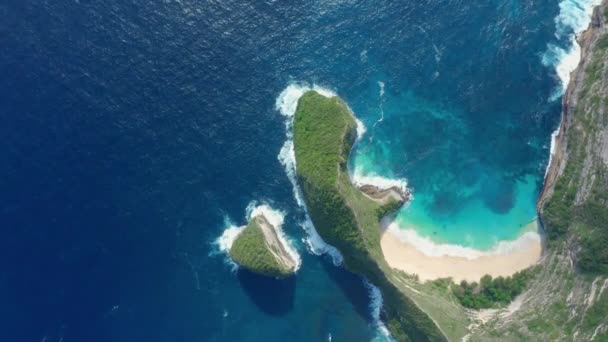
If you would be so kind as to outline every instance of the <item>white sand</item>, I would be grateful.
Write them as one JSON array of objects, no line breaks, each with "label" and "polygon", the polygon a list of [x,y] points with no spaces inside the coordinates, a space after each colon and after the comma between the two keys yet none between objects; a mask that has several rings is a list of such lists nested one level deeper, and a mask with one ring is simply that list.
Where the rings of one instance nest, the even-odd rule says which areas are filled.
[{"label": "white sand", "polygon": [[[538,230],[537,222],[533,221],[525,228],[527,232],[515,241],[503,243],[495,249],[487,252],[478,252],[473,256],[465,256],[458,253],[450,254],[449,249],[443,254],[436,254],[443,247],[453,247],[458,251],[464,250],[455,246],[445,245],[435,245],[432,253],[426,253],[412,242],[406,235],[399,233],[394,225],[387,228],[383,231],[381,239],[381,247],[387,263],[393,268],[398,269],[410,274],[417,274],[420,281],[424,281],[450,277],[457,283],[463,280],[472,281],[479,281],[484,275],[488,274],[494,277],[501,276],[508,276],[535,264],[539,261],[542,253],[542,244]],[[416,240],[420,243],[424,237]]]}]

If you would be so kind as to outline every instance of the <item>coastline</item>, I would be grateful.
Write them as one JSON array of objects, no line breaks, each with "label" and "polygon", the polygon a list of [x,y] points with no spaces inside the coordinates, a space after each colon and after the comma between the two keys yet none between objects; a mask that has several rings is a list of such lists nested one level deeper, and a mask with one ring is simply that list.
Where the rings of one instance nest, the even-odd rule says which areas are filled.
[{"label": "coastline", "polygon": [[542,242],[537,221],[535,220],[528,224],[519,238],[509,242],[501,242],[492,250],[485,252],[459,246],[435,244],[428,239],[418,236],[414,230],[402,230],[394,223],[385,226],[381,236],[381,248],[386,261],[390,267],[411,274],[416,274],[421,282],[450,277],[457,283],[466,280],[467,282],[478,281],[486,274],[496,277],[500,276],[507,277],[538,263],[542,255]]}]

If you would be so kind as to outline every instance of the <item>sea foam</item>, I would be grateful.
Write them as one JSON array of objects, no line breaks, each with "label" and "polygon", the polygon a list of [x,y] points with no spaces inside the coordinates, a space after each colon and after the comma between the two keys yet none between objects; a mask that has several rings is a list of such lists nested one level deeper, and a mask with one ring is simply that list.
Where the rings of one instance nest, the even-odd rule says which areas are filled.
[{"label": "sea foam", "polygon": [[[558,15],[555,19],[556,30],[555,37],[559,40],[565,40],[569,43],[567,48],[563,48],[553,43],[548,44],[547,49],[542,58],[542,61],[545,66],[554,67],[560,80],[560,85],[551,93],[550,100],[554,101],[558,99],[563,95],[570,80],[571,72],[575,70],[580,61],[581,55],[581,48],[576,39],[576,35],[586,29],[591,21],[591,17],[594,7],[600,4],[602,0],[565,0],[559,3],[560,11]],[[557,136],[562,123],[560,119],[560,123],[556,129],[551,135],[551,140],[549,160],[545,172],[546,177],[554,155]]]},{"label": "sea foam", "polygon": [[245,226],[237,226],[233,224],[229,217],[225,216],[224,219],[224,226],[225,228],[221,235],[212,243],[216,247],[210,251],[210,256],[214,256],[220,254],[224,255],[225,263],[231,267],[232,271],[236,271],[238,269],[238,265],[232,261],[232,260],[228,255],[228,253],[238,235],[244,230]]},{"label": "sea foam", "polygon": [[384,111],[383,106],[385,90],[385,83],[382,81],[378,81],[377,83],[379,87],[379,92],[380,102],[379,106],[380,112],[380,118],[373,124],[373,128],[384,120]]},{"label": "sea foam", "polygon": [[567,47],[562,47],[555,43],[549,43],[546,52],[543,54],[542,61],[545,66],[554,67],[560,80],[560,85],[555,89],[551,95],[550,100],[554,101],[562,96],[569,82],[571,72],[578,66],[581,56],[581,49],[576,39],[576,35],[587,28],[591,20],[593,8],[601,3],[601,0],[562,0],[559,5],[560,10],[558,15],[555,19],[555,25],[556,29],[555,36],[559,42],[566,42]]},{"label": "sea foam", "polygon": [[275,102],[275,108],[285,117],[286,135],[286,140],[281,149],[277,158],[283,166],[291,184],[296,202],[305,211],[305,220],[300,224],[307,234],[305,241],[311,252],[318,255],[327,254],[331,257],[334,264],[339,266],[342,262],[343,258],[339,251],[334,247],[326,243],[317,232],[310,218],[305,205],[301,191],[297,183],[296,176],[296,167],[295,153],[293,141],[293,118],[296,111],[299,98],[306,92],[310,90],[314,90],[326,97],[332,97],[336,96],[335,92],[328,89],[316,85],[310,86],[304,83],[292,83],[280,93]]},{"label": "sea foam", "polygon": [[375,186],[382,190],[387,189],[394,187],[398,188],[403,192],[407,192],[407,180],[403,178],[398,179],[394,179],[381,176],[373,172],[369,173],[364,172],[360,167],[355,167],[355,171],[351,173],[351,180],[356,186],[371,185]]},{"label": "sea foam", "polygon": [[471,260],[485,256],[509,254],[511,252],[532,243],[537,244],[541,242],[541,237],[537,231],[527,231],[516,239],[512,241],[499,241],[491,249],[484,251],[458,245],[437,243],[426,237],[420,236],[415,229],[410,229],[400,228],[397,222],[392,222],[387,226],[387,231],[401,240],[410,244],[425,255],[433,257],[451,256],[452,257],[462,257]]},{"label": "sea foam", "polygon": [[557,138],[562,122],[560,118],[560,122],[557,129],[551,133],[550,150],[549,158],[545,171],[544,178],[546,178],[550,167],[554,157],[557,140]]},{"label": "sea foam", "polygon": [[220,251],[228,252],[236,238],[242,231],[246,226],[228,226],[223,232],[221,236],[216,241]]},{"label": "sea foam", "polygon": [[364,284],[369,291],[370,301],[369,308],[371,313],[372,323],[377,332],[376,336],[373,337],[372,342],[381,342],[394,341],[390,334],[389,330],[381,319],[380,315],[383,304],[383,300],[382,295],[378,287],[375,286],[366,279],[364,279]]}]

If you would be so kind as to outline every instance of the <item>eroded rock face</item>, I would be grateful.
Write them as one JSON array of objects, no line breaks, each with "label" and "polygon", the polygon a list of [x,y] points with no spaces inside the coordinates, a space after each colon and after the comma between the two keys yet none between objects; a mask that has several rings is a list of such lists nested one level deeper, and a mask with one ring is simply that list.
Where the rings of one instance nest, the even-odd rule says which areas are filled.
[{"label": "eroded rock face", "polygon": [[[544,209],[544,205],[553,194],[558,178],[563,175],[573,149],[584,148],[585,155],[581,170],[580,179],[582,183],[576,197],[576,204],[582,204],[588,197],[593,177],[592,171],[608,165],[608,120],[606,105],[593,108],[593,101],[585,102],[595,96],[604,99],[608,98],[608,77],[606,73],[608,64],[604,63],[595,75],[590,75],[589,71],[595,62],[608,57],[607,51],[598,48],[601,39],[605,39],[608,29],[606,25],[606,11],[608,3],[604,2],[594,10],[590,27],[579,36],[577,40],[581,48],[581,60],[578,67],[572,74],[563,101],[562,123],[555,141],[554,152],[547,174],[542,192],[538,202],[538,210],[542,213]],[[584,146],[580,142],[568,141],[568,133],[574,129],[581,129],[588,139]],[[589,119],[596,123],[594,127],[594,132],[590,132],[582,123],[583,119]],[[591,82],[596,83],[594,87],[589,86]],[[598,77],[592,81],[591,77]]]},{"label": "eroded rock face", "polygon": [[572,257],[578,269],[595,273],[608,273],[608,254],[604,253],[602,245],[608,243],[608,27],[608,1],[604,0],[602,5],[595,8],[589,28],[578,37],[578,41],[581,46],[581,60],[577,68],[573,73],[563,100],[562,124],[556,139],[552,161],[546,176],[544,187],[538,202],[538,209],[550,241],[566,241]]},{"label": "eroded rock face", "polygon": [[407,189],[403,189],[399,187],[395,186],[389,188],[383,189],[377,186],[373,185],[366,184],[359,187],[362,192],[372,199],[381,203],[382,204],[386,204],[392,199],[396,200],[403,204],[411,199],[411,192]]}]

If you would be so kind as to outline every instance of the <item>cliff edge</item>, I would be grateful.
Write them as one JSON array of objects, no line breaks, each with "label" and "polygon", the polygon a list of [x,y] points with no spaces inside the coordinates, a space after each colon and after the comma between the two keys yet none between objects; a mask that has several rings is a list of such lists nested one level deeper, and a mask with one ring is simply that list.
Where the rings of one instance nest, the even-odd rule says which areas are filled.
[{"label": "cliff edge", "polygon": [[563,100],[563,109],[562,120],[555,143],[552,159],[547,174],[544,188],[538,202],[538,210],[542,219],[550,245],[565,243],[577,267],[584,272],[608,274],[608,224],[608,25],[608,2],[604,1],[602,5],[595,8],[589,28],[578,37],[582,52],[580,62],[572,77]]},{"label": "cliff edge", "polygon": [[544,187],[537,204],[537,208],[546,233],[547,247],[538,273],[530,283],[526,291],[504,310],[480,313],[467,338],[470,341],[521,341],[528,340],[551,341],[608,341],[608,109],[608,0],[603,0],[601,5],[595,8],[589,28],[577,37],[581,48],[581,59],[577,69],[573,72],[563,99],[562,121],[554,141],[551,161],[546,175]]}]

